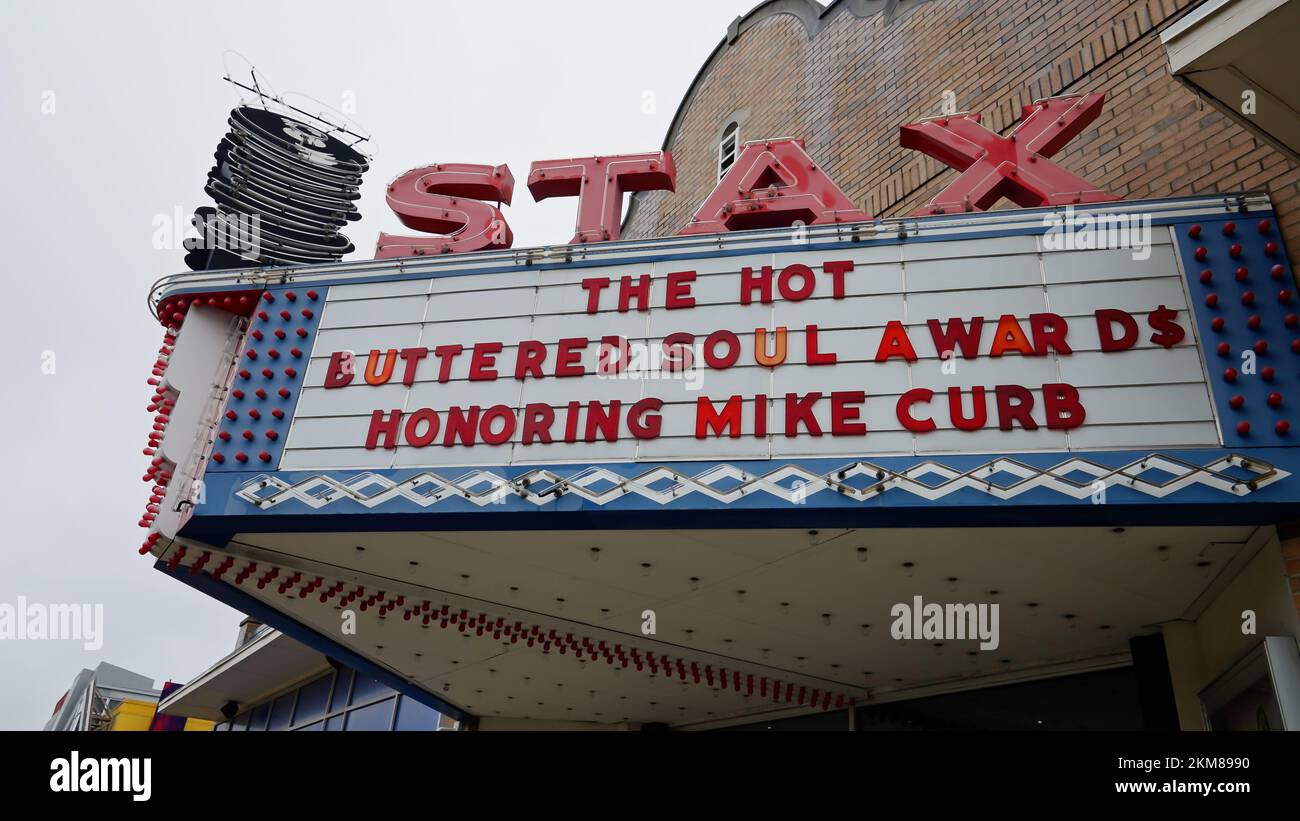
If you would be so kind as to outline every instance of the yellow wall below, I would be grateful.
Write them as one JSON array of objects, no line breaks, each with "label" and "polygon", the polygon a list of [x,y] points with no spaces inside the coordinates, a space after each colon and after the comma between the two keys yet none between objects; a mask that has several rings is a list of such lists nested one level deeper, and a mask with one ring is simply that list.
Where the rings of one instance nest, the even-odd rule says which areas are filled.
[{"label": "yellow wall below", "polygon": [[[156,710],[156,703],[134,700],[123,700],[113,711],[113,719],[109,731],[148,731]],[[191,717],[186,719],[183,731],[213,731],[216,722]]]},{"label": "yellow wall below", "polygon": [[109,731],[147,731],[152,721],[156,705],[152,702],[147,702],[127,699],[123,701],[112,710],[113,716]]}]

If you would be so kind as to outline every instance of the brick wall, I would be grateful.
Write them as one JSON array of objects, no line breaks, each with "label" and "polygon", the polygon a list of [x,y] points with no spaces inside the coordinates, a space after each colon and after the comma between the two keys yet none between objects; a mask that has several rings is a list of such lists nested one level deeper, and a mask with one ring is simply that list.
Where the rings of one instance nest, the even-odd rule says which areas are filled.
[{"label": "brick wall", "polygon": [[1037,98],[1069,93],[1105,91],[1105,108],[1096,122],[1055,157],[1062,166],[1122,198],[1149,198],[1266,188],[1276,204],[1286,246],[1300,249],[1300,167],[1197,97],[1171,76],[1158,32],[1195,4],[1194,0],[931,0],[890,21],[882,14],[859,17],[846,8],[828,17],[813,39],[802,22],[790,14],[773,14],[755,23],[723,52],[687,102],[670,145],[678,170],[678,191],[638,194],[623,235],[628,238],[675,234],[716,184],[717,138],[736,110],[750,109],[740,138],[803,137],[809,153],[866,212],[884,218],[912,213],[957,175],[922,154],[898,146],[898,125],[938,113],[946,89],[956,93],[958,111],[981,111],[985,125],[1005,135],[1015,126],[1022,106]]}]

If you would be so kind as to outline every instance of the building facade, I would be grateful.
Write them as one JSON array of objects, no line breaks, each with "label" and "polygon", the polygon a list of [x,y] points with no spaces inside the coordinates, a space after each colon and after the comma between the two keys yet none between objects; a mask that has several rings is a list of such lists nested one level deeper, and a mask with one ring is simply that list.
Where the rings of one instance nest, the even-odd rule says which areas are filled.
[{"label": "building facade", "polygon": [[204,719],[215,731],[433,731],[458,729],[457,724],[417,697],[397,692],[372,677],[326,657],[267,626],[247,619],[241,628],[239,641],[233,651],[186,685],[164,695],[157,708],[162,715]]},{"label": "building facade", "polygon": [[[558,195],[610,158],[636,177],[623,225],[579,226],[571,244],[512,250],[497,209],[481,235],[382,239],[376,260],[188,274],[162,281],[150,296],[167,335],[154,373],[144,545],[157,569],[274,627],[165,700],[163,712],[219,719],[232,729],[462,728],[1300,729],[1300,463],[1291,414],[1300,383],[1293,249],[1300,240],[1300,186],[1290,82],[1278,54],[1300,22],[1293,2],[970,3],[957,0],[773,0],[735,21],[688,91],[658,154],[537,163],[528,179],[535,198]],[[478,168],[478,188],[456,196],[496,200],[509,169]]]},{"label": "building facade", "polygon": [[[957,176],[936,159],[900,146],[898,126],[945,113],[976,112],[990,130],[1006,136],[1020,122],[1022,109],[1036,100],[1078,93],[1104,93],[1106,105],[1094,123],[1053,158],[1064,167],[1123,199],[1147,199],[1254,190],[1268,191],[1288,248],[1300,241],[1300,165],[1295,154],[1220,109],[1173,74],[1162,35],[1201,5],[1249,6],[1176,0],[1108,1],[1054,0],[1028,5],[937,0],[843,0],[823,6],[810,0],[764,2],[736,22],[700,71],[679,108],[662,146],[674,153],[678,171],[676,191],[635,193],[625,224],[624,236],[649,237],[676,234],[716,185],[723,134],[739,135],[739,142],[787,136],[803,137],[807,150],[865,213],[881,217],[905,217],[920,209]],[[1285,95],[1291,85],[1281,65],[1259,78],[1259,93]],[[1263,4],[1294,26],[1295,9],[1284,3]],[[1274,37],[1267,48],[1281,49],[1284,38]],[[1247,77],[1236,97],[1252,85]]]},{"label": "building facade", "polygon": [[[43,727],[44,731],[99,731],[117,732],[159,729],[155,722],[157,705],[163,691],[152,688],[154,680],[102,661],[95,669],[83,669],[75,678],[70,688],[58,701],[51,716]],[[190,731],[207,731],[213,728],[213,723],[199,718],[182,717],[171,729]]]}]

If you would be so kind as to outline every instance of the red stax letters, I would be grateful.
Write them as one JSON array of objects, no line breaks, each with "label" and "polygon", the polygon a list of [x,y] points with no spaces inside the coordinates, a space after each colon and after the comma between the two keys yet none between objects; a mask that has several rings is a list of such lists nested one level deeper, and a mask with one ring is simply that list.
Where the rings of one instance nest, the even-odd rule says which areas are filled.
[{"label": "red stax letters", "polygon": [[1005,197],[1023,207],[1105,202],[1119,199],[1047,160],[1095,120],[1103,107],[1103,93],[1046,98],[1023,108],[1019,125],[1005,138],[981,126],[979,112],[920,120],[900,127],[900,143],[903,147],[920,151],[962,172],[960,177],[941,191],[929,204],[915,213],[921,215],[986,210]]},{"label": "red stax letters", "polygon": [[499,208],[479,200],[511,203],[514,180],[507,166],[449,163],[412,169],[399,177],[388,187],[387,202],[403,224],[412,229],[451,236],[425,237],[401,236],[380,233],[376,250],[376,259],[434,254],[468,252],[491,248],[510,248],[514,237]]},{"label": "red stax letters", "polygon": [[732,166],[679,235],[702,234],[789,226],[798,221],[806,225],[866,221],[872,219],[853,205],[851,201],[809,157],[803,147],[803,140],[787,139],[746,143]]},{"label": "red stax letters", "polygon": [[535,201],[558,196],[579,198],[576,232],[569,243],[574,244],[618,240],[619,236],[623,193],[662,190],[675,191],[675,167],[670,153],[661,151],[650,153],[540,161],[532,163],[528,179],[528,188]]}]

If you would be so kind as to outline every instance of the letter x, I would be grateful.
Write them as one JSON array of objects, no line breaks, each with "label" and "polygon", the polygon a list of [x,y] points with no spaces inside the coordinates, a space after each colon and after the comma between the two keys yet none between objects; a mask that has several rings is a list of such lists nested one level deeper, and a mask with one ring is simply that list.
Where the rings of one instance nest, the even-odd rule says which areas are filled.
[{"label": "letter x", "polygon": [[1023,207],[1031,207],[1112,201],[1119,199],[1047,160],[1097,119],[1103,105],[1104,93],[1048,98],[1023,107],[1020,124],[1005,139],[981,125],[979,112],[920,120],[900,127],[900,143],[903,147],[918,150],[963,173],[915,215],[987,210],[1004,197]]}]

